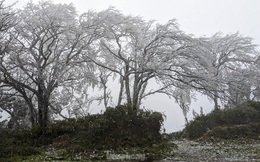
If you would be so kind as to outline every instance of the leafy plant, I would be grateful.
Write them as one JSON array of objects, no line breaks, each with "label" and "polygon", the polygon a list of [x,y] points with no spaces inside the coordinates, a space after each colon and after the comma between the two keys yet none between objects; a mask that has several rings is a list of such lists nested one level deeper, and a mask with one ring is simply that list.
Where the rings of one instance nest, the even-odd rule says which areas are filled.
[{"label": "leafy plant", "polygon": [[210,113],[206,115],[201,115],[195,118],[193,121],[186,125],[185,132],[186,137],[193,139],[199,138],[209,131],[217,127],[226,126],[239,125],[244,124],[255,123],[260,122],[260,103],[258,102],[249,101],[241,104],[236,107],[223,109],[224,110],[214,110]]}]

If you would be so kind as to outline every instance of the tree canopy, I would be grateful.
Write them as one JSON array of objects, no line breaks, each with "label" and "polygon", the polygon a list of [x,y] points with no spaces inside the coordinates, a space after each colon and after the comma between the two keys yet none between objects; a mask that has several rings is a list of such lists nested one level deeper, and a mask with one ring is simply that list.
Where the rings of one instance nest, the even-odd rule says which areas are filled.
[{"label": "tree canopy", "polygon": [[[6,111],[15,111],[16,108],[7,108],[3,102],[23,101],[26,111],[32,125],[39,123],[41,127],[45,128],[52,115],[57,114],[65,117],[63,110],[67,109],[69,114],[80,115],[93,100],[99,100],[103,102],[105,107],[109,107],[111,102],[113,87],[109,87],[109,82],[118,82],[118,96],[114,96],[117,106],[126,103],[131,106],[133,110],[139,109],[144,98],[157,93],[163,93],[175,99],[185,114],[189,109],[189,105],[194,92],[199,92],[205,94],[215,102],[215,109],[219,106],[218,102],[221,101],[227,104],[236,104],[244,100],[259,99],[259,53],[256,49],[256,45],[252,44],[252,38],[243,36],[239,33],[227,34],[217,33],[210,37],[196,37],[183,32],[174,18],[163,25],[152,21],[147,21],[140,17],[123,14],[114,8],[110,8],[100,12],[89,11],[79,15],[73,5],[57,4],[47,1],[42,1],[37,4],[30,2],[21,10],[13,11],[12,6],[4,7],[4,1],[0,1],[0,90],[0,108]],[[89,87],[102,90],[102,94],[94,99],[89,97]],[[155,81],[157,85],[152,90],[147,87]]]}]

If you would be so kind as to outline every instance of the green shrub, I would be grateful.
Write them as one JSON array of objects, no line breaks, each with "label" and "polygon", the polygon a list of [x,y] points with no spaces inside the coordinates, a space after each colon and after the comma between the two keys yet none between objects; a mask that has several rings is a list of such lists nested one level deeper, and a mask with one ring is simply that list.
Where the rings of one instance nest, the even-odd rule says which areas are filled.
[{"label": "green shrub", "polygon": [[255,139],[259,139],[260,129],[260,123],[250,123],[252,124],[241,125],[231,126],[217,127],[210,131],[208,135],[224,139],[228,139],[243,138],[247,137]]},{"label": "green shrub", "polygon": [[180,139],[182,139],[184,136],[184,131],[183,130],[179,131],[170,133],[164,133],[162,134],[165,139],[169,141]]},{"label": "green shrub", "polygon": [[258,102],[249,101],[237,106],[238,107],[231,108],[227,108],[223,110],[214,110],[210,113],[206,115],[202,115],[197,117],[192,121],[185,127],[185,136],[191,139],[199,138],[209,131],[217,127],[222,126],[238,125],[252,123],[260,122],[260,103]]},{"label": "green shrub", "polygon": [[152,147],[163,141],[162,135],[160,133],[164,118],[162,113],[145,110],[139,110],[133,111],[131,107],[127,105],[123,105],[115,108],[109,108],[102,114],[97,114],[91,115],[78,119],[70,119],[54,122],[56,123],[49,123],[44,135],[39,126],[35,125],[30,129],[18,130],[1,132],[0,135],[0,157],[10,157],[10,152],[13,151],[14,155],[21,156],[27,156],[40,153],[37,147],[50,144],[54,147],[62,149],[65,149],[66,155],[74,155],[80,152],[98,150],[121,150],[134,148],[147,148]]},{"label": "green shrub", "polygon": [[[3,129],[0,133],[0,158],[9,158],[17,156],[28,156],[38,154],[40,153],[39,149],[31,145],[31,143],[30,136],[28,136],[30,131],[17,130],[13,130]],[[3,159],[0,160],[3,161]]]},{"label": "green shrub", "polygon": [[243,107],[248,106],[253,108],[259,112],[260,114],[260,102],[258,101],[248,101],[246,102],[245,102],[238,106],[239,107]]},{"label": "green shrub", "polygon": [[156,112],[139,110],[136,112],[132,110],[130,106],[124,105],[114,108],[109,108],[105,111],[103,115],[98,117],[94,122],[90,122],[92,126],[89,128],[90,134],[90,139],[94,140],[92,143],[103,145],[110,149],[114,149],[124,147],[134,147],[138,146],[140,147],[144,146],[151,145],[161,139],[160,131],[163,121],[163,117],[161,113]]},{"label": "green shrub", "polygon": [[233,125],[244,124],[252,122],[255,122],[260,119],[256,118],[258,117],[258,113],[256,109],[251,107],[239,107],[237,108],[233,108],[224,110],[222,113],[221,117],[224,122],[224,124],[229,125]]},{"label": "green shrub", "polygon": [[[69,153],[75,153],[83,148],[87,150],[99,149],[115,149],[137,147],[143,147],[150,146],[163,139],[160,133],[164,118],[162,113],[145,110],[141,110],[133,111],[131,107],[127,105],[123,105],[115,108],[109,108],[102,114],[97,114],[91,115],[78,119],[72,119],[60,121],[49,125],[46,132],[44,140],[45,140],[45,143],[53,143],[59,138],[65,138],[62,146],[58,145],[61,147],[69,148]],[[38,129],[36,128],[33,130],[35,135],[32,139],[36,139]],[[37,143],[44,143],[44,142],[38,140]]]},{"label": "green shrub", "polygon": [[200,137],[207,132],[207,128],[208,129],[206,126],[207,124],[206,122],[208,121],[204,119],[207,117],[203,115],[186,125],[185,130],[185,136],[186,136],[191,139],[195,139]]}]

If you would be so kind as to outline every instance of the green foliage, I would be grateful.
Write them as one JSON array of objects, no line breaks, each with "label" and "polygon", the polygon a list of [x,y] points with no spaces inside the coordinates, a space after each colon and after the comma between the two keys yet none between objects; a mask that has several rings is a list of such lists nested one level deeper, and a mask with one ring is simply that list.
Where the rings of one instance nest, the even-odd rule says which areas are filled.
[{"label": "green foliage", "polygon": [[[162,114],[155,112],[139,110],[136,112],[131,109],[130,106],[119,106],[115,108],[108,108],[104,115],[104,121],[102,121],[104,126],[102,131],[96,127],[95,131],[100,130],[96,135],[100,135],[101,134],[105,136],[101,137],[105,143],[110,143],[109,140],[114,144],[110,146],[113,148],[122,147],[129,146],[127,147],[138,146],[142,146],[151,145],[156,142],[161,138],[160,131],[163,120]],[[115,140],[113,142],[111,140]]]},{"label": "green foliage", "polygon": [[246,106],[244,107],[240,107],[232,109],[228,109],[224,111],[223,110],[222,116],[221,116],[224,123],[224,124],[229,125],[248,124],[246,123],[253,122],[257,122],[255,121],[259,120],[259,115],[256,109],[252,107]]},{"label": "green foliage", "polygon": [[202,136],[210,130],[220,126],[225,126],[238,125],[251,123],[260,122],[260,102],[258,102],[248,101],[236,107],[232,108],[227,108],[223,110],[214,110],[210,113],[206,115],[202,115],[197,117],[187,125],[185,129],[185,136],[191,139],[195,139],[198,138]]},{"label": "green foliage", "polygon": [[241,125],[231,126],[217,127],[213,129],[213,130],[209,132],[209,135],[212,136],[224,139],[230,139],[239,138],[248,137],[254,139],[259,139],[260,129],[260,123],[250,123],[252,124]]},{"label": "green foliage", "polygon": [[[25,133],[26,131],[16,130],[10,130],[4,129],[0,131],[0,162],[5,160],[1,159],[2,158],[7,158],[9,159],[16,156],[26,156],[35,155],[40,153],[39,149],[30,144],[32,143],[31,142],[29,138],[28,134]],[[29,131],[27,130],[28,133]]]},{"label": "green foliage", "polygon": [[[63,126],[55,127],[51,132],[65,132],[70,135],[74,135],[74,137],[80,136],[84,138],[76,138],[73,145],[78,145],[78,147],[84,146],[84,149],[117,149],[131,147],[141,147],[150,146],[157,142],[161,140],[161,136],[160,132],[163,121],[163,115],[157,112],[139,110],[133,111],[130,106],[124,105],[113,108],[109,108],[102,114],[91,115],[84,118],[77,120],[74,124],[68,125],[70,124],[65,121],[58,124]],[[70,149],[74,152],[76,150]],[[81,139],[78,142],[77,139]]]},{"label": "green foliage", "polygon": [[165,133],[164,132],[163,137],[169,141],[182,139],[183,137],[184,131],[182,131],[184,130],[170,133]]},{"label": "green foliage", "polygon": [[152,158],[161,156],[159,151],[155,151],[153,150],[157,150],[163,146],[157,144],[163,143],[163,139],[160,133],[164,118],[162,113],[144,110],[133,110],[129,105],[123,105],[115,108],[109,108],[102,114],[97,114],[91,115],[78,119],[71,119],[59,121],[53,123],[49,123],[45,131],[42,131],[40,127],[36,125],[30,129],[18,130],[2,132],[0,134],[1,143],[0,151],[1,157],[10,157],[10,152],[13,151],[13,155],[24,156],[39,154],[39,149],[37,148],[43,146],[47,147],[50,146],[57,149],[64,149],[64,157],[69,156],[73,156],[79,153],[86,152],[92,152],[96,150],[126,150],[147,148],[145,150],[151,150],[155,152],[148,156]]}]

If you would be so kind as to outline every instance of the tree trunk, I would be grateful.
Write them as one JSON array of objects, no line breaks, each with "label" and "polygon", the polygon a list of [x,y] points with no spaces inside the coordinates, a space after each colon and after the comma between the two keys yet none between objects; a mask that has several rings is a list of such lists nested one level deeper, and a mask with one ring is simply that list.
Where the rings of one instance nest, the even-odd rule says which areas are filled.
[{"label": "tree trunk", "polygon": [[140,76],[138,75],[140,74],[135,74],[135,77],[133,91],[133,99],[132,108],[135,112],[138,108],[139,110],[140,103],[140,99],[142,98],[139,98],[140,96],[141,91],[143,83],[141,80]]},{"label": "tree trunk", "polygon": [[31,101],[28,103],[27,101],[28,106],[29,104],[30,117],[30,121],[32,126],[34,126],[36,122],[35,116],[35,112],[34,107]]},{"label": "tree trunk", "polygon": [[40,86],[39,84],[38,93],[38,108],[39,122],[41,130],[43,134],[45,133],[48,121],[48,108],[49,102],[48,104],[49,99],[48,95],[46,95]]},{"label": "tree trunk", "polygon": [[124,79],[125,83],[125,89],[127,100],[127,104],[132,105],[131,95],[130,88],[129,73],[129,65],[126,65],[125,71],[125,75]]},{"label": "tree trunk", "polygon": [[138,105],[140,106],[141,105],[141,101],[143,98],[144,93],[146,89],[148,83],[146,82],[144,82],[140,91]]},{"label": "tree trunk", "polygon": [[104,105],[107,110],[108,107],[108,98],[109,100],[107,93],[107,87],[108,86],[104,85],[103,96],[104,94]]},{"label": "tree trunk", "polygon": [[109,99],[107,93],[107,85],[106,87],[107,80],[102,77],[102,75],[99,76],[99,77],[101,81],[101,83],[103,87],[103,94],[104,100],[103,98],[104,102],[104,105],[107,110],[108,107],[108,101]]},{"label": "tree trunk", "polygon": [[26,102],[29,107],[30,117],[31,126],[35,125],[36,121],[35,116],[36,115],[34,110],[35,110],[33,105],[32,100],[33,99],[29,98],[28,97],[23,95],[23,99],[24,98]]},{"label": "tree trunk", "polygon": [[132,105],[131,94],[130,90],[130,86],[129,83],[130,85],[129,81],[129,77],[126,77],[125,80],[125,88],[127,99],[127,103],[131,105]]},{"label": "tree trunk", "polygon": [[187,115],[188,114],[184,115],[185,121],[187,125],[189,124],[188,117],[187,119]]},{"label": "tree trunk", "polygon": [[131,107],[132,105],[132,110],[135,110],[133,111],[137,110],[138,98],[139,98],[138,87],[138,78],[137,74],[135,74],[134,83],[133,90],[133,94],[132,99],[133,99],[132,103]]},{"label": "tree trunk", "polygon": [[36,115],[34,106],[32,100],[32,98],[28,97],[26,93],[25,92],[25,91],[20,90],[19,92],[21,93],[25,101],[29,107],[30,115],[30,121],[32,126],[36,124],[35,123],[37,122],[37,119],[35,119]]},{"label": "tree trunk", "polygon": [[213,98],[214,104],[214,108],[215,110],[219,109],[218,101],[218,97],[217,92],[214,92],[214,97]]},{"label": "tree trunk", "polygon": [[119,93],[118,102],[117,106],[121,105],[123,92],[124,88],[124,80],[122,76],[120,76],[120,89]]},{"label": "tree trunk", "polygon": [[39,112],[38,110],[39,115],[38,113],[39,117],[39,123],[42,130],[45,131],[46,127],[47,127],[48,119],[48,101],[44,98],[37,98],[39,99],[38,102],[38,106]]}]

